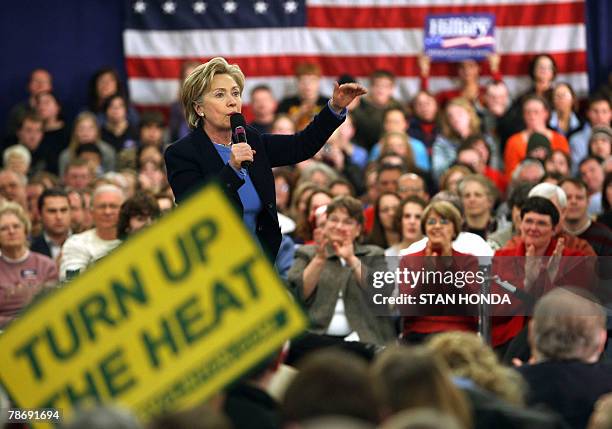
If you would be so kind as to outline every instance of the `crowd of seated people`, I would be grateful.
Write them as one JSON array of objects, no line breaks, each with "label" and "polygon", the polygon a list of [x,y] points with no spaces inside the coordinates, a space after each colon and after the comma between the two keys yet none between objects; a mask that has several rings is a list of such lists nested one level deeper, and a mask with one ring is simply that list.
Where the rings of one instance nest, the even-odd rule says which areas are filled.
[{"label": "crowd of seated people", "polygon": [[[421,58],[421,89],[410,99],[396,98],[395,76],[387,70],[372,70],[366,96],[349,106],[346,119],[316,156],[295,166],[274,169],[277,204],[284,242],[275,264],[290,293],[311,318],[309,333],[294,342],[287,362],[300,369],[281,397],[269,396],[269,382],[278,369],[279,361],[269,362],[227,394],[225,406],[208,408],[201,413],[224,414],[214,427],[247,427],[239,413],[261,412],[262,427],[334,427],[333,418],[350,427],[409,427],[489,427],[490,421],[508,421],[512,427],[600,427],[611,420],[611,400],[597,398],[612,390],[612,380],[588,365],[605,365],[606,338],[589,338],[590,354],[560,355],[538,335],[538,328],[580,330],[579,322],[555,323],[545,320],[554,316],[551,306],[579,306],[583,295],[596,294],[604,306],[612,303],[612,294],[601,294],[596,280],[582,273],[609,279],[605,257],[612,255],[612,103],[607,92],[592,92],[582,106],[570,84],[556,81],[556,65],[550,55],[536,55],[524,71],[532,77],[532,88],[521,94],[510,94],[499,71],[499,58],[489,58],[492,79],[483,86],[478,62],[468,61],[458,64],[459,87],[436,95],[427,86],[429,62]],[[165,172],[163,151],[187,131],[176,104],[167,119],[162,112],[135,109],[116,71],[104,68],[92,76],[88,104],[73,119],[65,115],[50,72],[39,68],[31,73],[27,99],[11,109],[1,144],[0,203],[0,331],[39,294],[85,271],[140,229],[174,209],[174,200]],[[526,292],[534,302],[514,305],[490,319],[492,337],[483,342],[476,337],[479,327],[478,314],[402,315],[402,308],[392,308],[384,317],[366,303],[369,271],[427,266],[423,258],[460,258],[453,264],[434,262],[446,270],[476,270],[482,256],[493,257],[493,272]],[[302,63],[296,71],[298,93],[279,97],[265,84],[251,90],[251,125],[260,132],[290,134],[303,128],[329,99],[320,90],[321,69],[317,64]],[[597,378],[597,389],[589,390],[586,385],[564,396],[540,386],[540,373],[567,376],[569,387],[576,375]],[[153,427],[196,427],[197,414],[177,413],[155,423]],[[579,288],[574,300],[555,294],[560,285]],[[584,257],[581,268],[572,268],[554,258]],[[606,333],[605,314],[588,327]],[[407,291],[401,283],[384,291],[396,295]],[[182,72],[185,77],[196,64],[186,63]],[[567,337],[579,341],[587,328]],[[510,367],[519,360],[526,362],[517,372]],[[536,267],[531,257],[549,257]],[[555,412],[532,409],[544,403]],[[340,81],[354,81],[348,69]],[[36,275],[19,278],[33,269]],[[325,354],[329,347],[342,351]]]},{"label": "crowd of seated people", "polygon": [[[60,424],[63,429],[137,429],[346,428],[362,429],[429,428],[437,429],[504,428],[563,428],[608,429],[612,421],[612,365],[600,360],[605,341],[605,310],[588,296],[571,289],[557,288],[547,294],[536,304],[527,337],[533,352],[528,362],[517,362],[515,367],[503,365],[493,350],[475,333],[454,331],[433,335],[420,345],[389,344],[374,356],[369,358],[332,343],[288,366],[284,359],[286,348],[274,352],[243,376],[205,402],[181,410],[167,411],[142,422],[130,411],[110,402],[81,408]],[[0,405],[8,401],[0,389]]]}]

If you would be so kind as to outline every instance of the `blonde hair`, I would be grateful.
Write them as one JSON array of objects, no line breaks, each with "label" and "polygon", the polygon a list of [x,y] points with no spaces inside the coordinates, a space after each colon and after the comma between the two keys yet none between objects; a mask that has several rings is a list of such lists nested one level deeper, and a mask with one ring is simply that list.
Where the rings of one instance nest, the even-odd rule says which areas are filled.
[{"label": "blonde hair", "polygon": [[237,84],[242,95],[245,82],[245,77],[238,65],[234,64],[230,65],[223,57],[215,57],[209,61],[196,67],[184,80],[180,92],[180,97],[188,124],[191,129],[195,129],[198,125],[200,118],[194,106],[204,103],[204,96],[210,89],[215,76],[221,74],[228,74]]},{"label": "blonde hair", "polygon": [[94,113],[88,111],[84,111],[77,115],[74,121],[73,128],[68,147],[70,154],[70,158],[73,159],[75,158],[76,152],[81,142],[77,139],[76,130],[79,124],[84,121],[89,120],[94,124],[96,129],[96,133],[95,144],[98,144],[101,140],[100,128],[98,124],[97,119]]},{"label": "blonde hair", "polygon": [[476,334],[468,332],[447,332],[431,336],[426,343],[427,348],[431,350],[444,360],[450,369],[453,375],[470,379],[478,386],[515,405],[523,405],[526,386],[519,373],[513,369],[502,366],[495,353]]},{"label": "blonde hair", "polygon": [[476,134],[480,133],[480,120],[474,107],[470,101],[462,97],[457,97],[449,101],[442,116],[441,127],[442,125],[442,133],[445,137],[462,139],[452,128],[448,119],[447,111],[450,106],[457,106],[466,110],[470,117],[470,135]]},{"label": "blonde hair", "polygon": [[25,211],[22,206],[17,203],[8,201],[0,204],[0,218],[7,214],[14,214],[24,226],[25,230],[26,236],[29,236],[31,229],[31,222]]},{"label": "blonde hair", "polygon": [[381,141],[380,158],[390,153],[394,153],[390,147],[389,140],[394,137],[399,137],[403,139],[407,150],[405,155],[402,157],[406,164],[409,170],[414,170],[415,166],[414,155],[410,142],[408,133],[403,132],[391,131],[386,133],[382,136]]}]

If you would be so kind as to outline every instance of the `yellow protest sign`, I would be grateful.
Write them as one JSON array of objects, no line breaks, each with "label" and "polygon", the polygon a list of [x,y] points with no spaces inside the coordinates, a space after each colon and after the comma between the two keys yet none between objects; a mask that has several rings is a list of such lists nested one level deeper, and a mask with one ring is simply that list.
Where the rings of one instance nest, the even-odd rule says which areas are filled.
[{"label": "yellow protest sign", "polygon": [[152,414],[194,406],[223,387],[306,327],[306,318],[287,292],[261,250],[256,244],[219,188],[211,184],[152,227],[135,236],[66,286],[55,291],[37,302],[0,336],[0,381],[19,408],[60,408],[66,418],[77,404],[93,401],[113,401],[130,408],[146,421]]}]

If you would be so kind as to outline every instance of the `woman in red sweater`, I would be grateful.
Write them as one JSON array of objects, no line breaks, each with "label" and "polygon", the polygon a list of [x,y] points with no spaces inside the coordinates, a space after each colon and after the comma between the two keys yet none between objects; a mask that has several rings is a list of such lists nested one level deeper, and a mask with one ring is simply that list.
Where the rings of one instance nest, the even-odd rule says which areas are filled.
[{"label": "woman in red sweater", "polygon": [[[452,247],[452,243],[461,230],[463,220],[459,211],[450,202],[439,201],[431,204],[424,210],[420,227],[429,240],[424,250],[404,256],[400,263],[400,272],[404,274],[407,270],[413,273],[422,275],[442,272],[443,280],[438,277],[433,282],[424,280],[422,276],[419,280],[402,278],[399,285],[400,293],[404,296],[410,296],[416,302],[400,308],[405,316],[403,320],[403,339],[408,342],[420,342],[433,333],[456,330],[465,331],[477,331],[477,318],[467,314],[472,314],[466,306],[441,304],[439,299],[446,300],[450,295],[473,292],[474,285],[472,281],[466,282],[459,279],[458,273],[476,272],[478,265],[476,257],[455,251]],[[458,281],[447,281],[450,275]]]},{"label": "woman in red sweater", "polygon": [[[557,286],[570,286],[588,289],[594,284],[595,258],[585,258],[586,254],[576,249],[567,246],[563,237],[555,238],[555,228],[560,218],[558,210],[550,200],[540,197],[530,197],[521,209],[520,237],[512,243],[497,251],[494,258],[492,272],[519,289],[527,293],[535,300]],[[492,345],[496,348],[502,348],[514,338],[526,324],[531,304],[514,296],[509,296],[511,303],[493,308],[491,312],[493,316]],[[507,293],[497,285],[491,284],[491,293]]]}]

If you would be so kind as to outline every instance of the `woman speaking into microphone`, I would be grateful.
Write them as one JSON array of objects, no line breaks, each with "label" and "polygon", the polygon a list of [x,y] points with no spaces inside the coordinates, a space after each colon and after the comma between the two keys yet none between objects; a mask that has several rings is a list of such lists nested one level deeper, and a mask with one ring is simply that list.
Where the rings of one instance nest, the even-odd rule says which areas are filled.
[{"label": "woman speaking into microphone", "polygon": [[232,143],[231,115],[241,113],[245,77],[238,65],[229,65],[224,58],[216,57],[194,69],[184,81],[181,90],[181,100],[191,132],[167,148],[165,155],[168,178],[178,205],[193,191],[211,178],[219,180],[228,197],[235,202],[248,229],[254,234],[273,261],[280,247],[281,237],[276,208],[273,167],[295,164],[314,156],[326,142],[336,128],[344,121],[348,104],[355,98],[368,92],[363,86],[355,83],[335,84],[333,94],[327,105],[302,132],[292,135],[282,135],[260,134],[250,126],[245,127],[247,143]]}]

